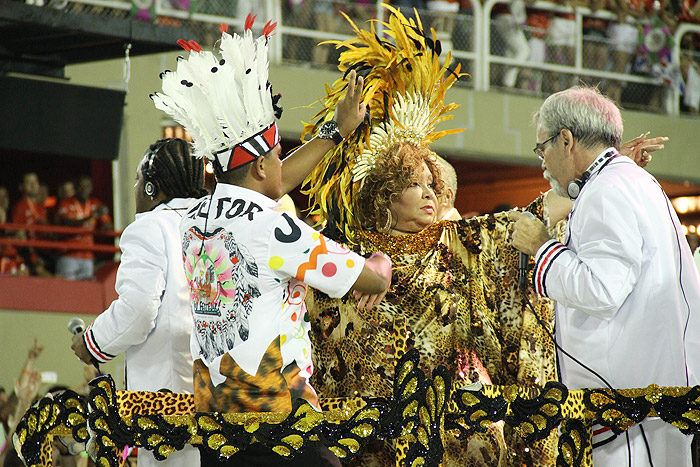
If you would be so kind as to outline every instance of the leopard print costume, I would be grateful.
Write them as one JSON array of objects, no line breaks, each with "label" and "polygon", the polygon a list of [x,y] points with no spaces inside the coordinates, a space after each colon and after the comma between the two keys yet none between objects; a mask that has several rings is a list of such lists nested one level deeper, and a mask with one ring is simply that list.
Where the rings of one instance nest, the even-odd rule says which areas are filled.
[{"label": "leopard print costume", "polygon": [[[369,396],[391,397],[396,341],[393,331],[396,319],[407,320],[406,348],[419,348],[422,368],[427,374],[438,365],[444,365],[450,370],[455,388],[477,381],[492,384],[542,385],[555,378],[554,347],[525,304],[519,291],[517,274],[518,254],[510,245],[510,221],[505,213],[457,221],[443,221],[432,225],[417,234],[394,237],[366,231],[359,233],[357,251],[364,255],[378,250],[388,254],[393,262],[392,285],[383,302],[372,310],[357,310],[354,298],[331,299],[318,291],[309,291],[306,301],[311,320],[315,370],[312,381],[321,398]],[[445,466],[553,465],[556,454],[556,439],[550,439],[530,450],[496,424],[485,435],[475,435],[466,442],[448,434],[444,437],[446,452],[442,460]],[[396,454],[393,446],[381,443],[356,460],[356,465],[395,465]],[[530,300],[544,322],[553,323],[553,303],[530,292]],[[528,209],[541,218],[544,209],[541,196]]]}]

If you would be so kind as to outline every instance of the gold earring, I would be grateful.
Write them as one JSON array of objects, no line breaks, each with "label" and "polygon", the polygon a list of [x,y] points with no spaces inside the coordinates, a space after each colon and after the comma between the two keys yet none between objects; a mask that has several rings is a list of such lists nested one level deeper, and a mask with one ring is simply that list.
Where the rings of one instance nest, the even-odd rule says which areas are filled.
[{"label": "gold earring", "polygon": [[386,208],[387,219],[383,227],[379,229],[380,232],[385,234],[389,233],[390,230],[392,225],[392,215],[390,209]]}]

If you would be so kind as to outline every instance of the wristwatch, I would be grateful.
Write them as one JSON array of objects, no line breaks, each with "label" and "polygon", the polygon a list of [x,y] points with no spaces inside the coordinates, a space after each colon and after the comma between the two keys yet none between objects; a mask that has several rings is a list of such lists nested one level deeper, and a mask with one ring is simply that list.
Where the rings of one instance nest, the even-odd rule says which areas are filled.
[{"label": "wristwatch", "polygon": [[337,122],[333,120],[323,123],[319,128],[317,135],[318,138],[323,139],[332,139],[336,145],[341,143],[344,139],[339,130]]}]

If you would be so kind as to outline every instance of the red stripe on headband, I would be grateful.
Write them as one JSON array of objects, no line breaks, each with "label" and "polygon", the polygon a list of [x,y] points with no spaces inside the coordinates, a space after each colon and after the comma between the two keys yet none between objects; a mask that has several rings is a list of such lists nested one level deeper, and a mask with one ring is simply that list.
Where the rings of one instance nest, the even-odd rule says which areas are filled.
[{"label": "red stripe on headband", "polygon": [[275,122],[269,128],[262,133],[263,138],[269,147],[270,149],[274,148],[279,141],[279,136],[277,126]]},{"label": "red stripe on headband", "polygon": [[244,165],[256,159],[259,155],[251,154],[250,152],[240,145],[238,145],[233,149],[231,158],[230,158],[227,170],[232,170],[236,168]]}]

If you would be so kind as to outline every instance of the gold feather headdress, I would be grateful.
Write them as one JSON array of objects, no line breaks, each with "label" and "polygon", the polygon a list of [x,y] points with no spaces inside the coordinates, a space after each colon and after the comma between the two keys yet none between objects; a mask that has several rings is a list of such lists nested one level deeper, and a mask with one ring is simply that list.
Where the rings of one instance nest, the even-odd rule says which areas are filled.
[{"label": "gold feather headdress", "polygon": [[453,117],[449,113],[458,107],[456,103],[444,104],[445,93],[461,75],[459,63],[454,70],[450,69],[451,53],[447,54],[442,66],[440,62],[441,46],[433,29],[426,33],[416,11],[416,20],[408,19],[398,10],[388,5],[383,4],[390,12],[390,17],[382,32],[394,40],[382,39],[375,29],[376,21],[372,21],[369,31],[359,29],[352,20],[345,15],[358,37],[342,41],[326,41],[346,50],[340,54],[339,70],[345,74],[330,87],[326,86],[327,95],[322,101],[324,108],[312,118],[318,123],[305,125],[302,135],[302,141],[313,135],[320,124],[333,118],[338,102],[345,96],[347,87],[345,78],[352,69],[365,78],[362,99],[369,111],[364,123],[324,157],[304,182],[304,192],[310,196],[311,213],[320,215],[321,221],[328,222],[327,228],[344,241],[353,244],[354,232],[361,228],[354,213],[357,208],[356,197],[366,175],[372,171],[377,160],[395,143],[403,141],[425,147],[445,135],[463,131],[459,129],[436,131],[437,124]]}]

